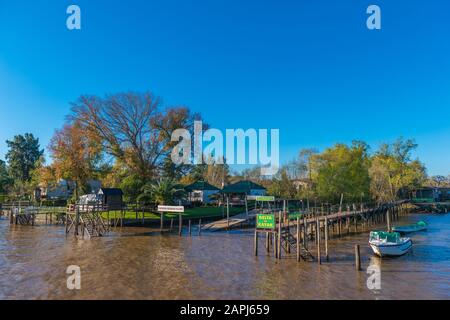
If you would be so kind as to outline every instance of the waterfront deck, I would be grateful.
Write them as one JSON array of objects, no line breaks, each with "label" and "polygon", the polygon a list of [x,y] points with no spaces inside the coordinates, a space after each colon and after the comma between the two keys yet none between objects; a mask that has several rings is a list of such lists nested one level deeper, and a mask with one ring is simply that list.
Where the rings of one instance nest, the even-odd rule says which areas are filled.
[{"label": "waterfront deck", "polygon": [[233,216],[228,219],[223,219],[218,221],[212,222],[203,226],[202,225],[202,229],[206,231],[221,231],[242,226],[251,222],[256,219],[256,211],[254,210],[248,213],[244,213]]}]

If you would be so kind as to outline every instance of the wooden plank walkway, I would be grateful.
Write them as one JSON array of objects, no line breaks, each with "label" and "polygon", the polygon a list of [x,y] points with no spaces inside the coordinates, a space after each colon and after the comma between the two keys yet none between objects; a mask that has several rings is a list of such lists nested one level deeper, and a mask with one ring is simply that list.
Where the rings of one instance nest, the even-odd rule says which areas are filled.
[{"label": "wooden plank walkway", "polygon": [[245,212],[241,214],[235,215],[226,220],[226,218],[218,221],[212,222],[203,226],[202,225],[202,230],[209,231],[217,231],[230,229],[241,225],[256,219],[256,212],[254,211],[250,211],[247,218],[247,214]]}]

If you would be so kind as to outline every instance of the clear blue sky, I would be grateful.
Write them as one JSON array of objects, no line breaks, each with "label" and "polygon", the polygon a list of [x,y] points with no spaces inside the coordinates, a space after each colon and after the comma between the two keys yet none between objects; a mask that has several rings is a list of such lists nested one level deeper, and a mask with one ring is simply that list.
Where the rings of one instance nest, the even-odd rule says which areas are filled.
[{"label": "clear blue sky", "polygon": [[[19,133],[32,132],[41,139],[42,145],[46,146],[55,128],[61,127],[70,107],[68,103],[85,93],[100,95],[129,90],[139,91],[150,90],[163,97],[166,105],[186,105],[202,114],[206,121],[216,128],[280,128],[282,161],[291,160],[302,147],[324,148],[338,142],[349,142],[354,139],[366,140],[374,150],[380,142],[393,140],[399,136],[415,138],[420,146],[415,155],[426,163],[430,174],[450,174],[450,3],[446,0],[389,0],[342,0],[274,1],[262,0],[136,1],[89,0],[55,1],[14,1],[0,0],[0,158],[4,157],[6,147],[5,140]],[[82,11],[82,31],[67,31],[65,24],[68,4],[78,4]],[[369,31],[366,27],[366,7],[376,3],[382,8],[382,31]]]}]

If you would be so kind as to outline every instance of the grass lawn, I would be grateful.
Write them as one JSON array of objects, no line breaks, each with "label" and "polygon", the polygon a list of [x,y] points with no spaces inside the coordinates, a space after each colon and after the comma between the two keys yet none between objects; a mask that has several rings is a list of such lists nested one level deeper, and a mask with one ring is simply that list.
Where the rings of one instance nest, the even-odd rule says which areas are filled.
[{"label": "grass lawn", "polygon": [[[196,208],[187,208],[183,215],[183,219],[198,219],[203,218],[222,217],[222,207],[198,207]],[[230,215],[233,215],[245,212],[245,207],[230,207]],[[161,215],[145,212],[145,219],[154,220],[159,220]],[[136,213],[133,211],[126,211],[123,219],[136,219]],[[163,216],[168,219],[174,218],[178,218],[178,214],[174,214],[168,213]],[[142,212],[138,212],[138,219],[142,219]],[[110,212],[110,218],[114,218],[114,212]],[[107,214],[105,212],[102,217],[107,218]],[[226,208],[225,210],[225,216],[226,214]]]}]

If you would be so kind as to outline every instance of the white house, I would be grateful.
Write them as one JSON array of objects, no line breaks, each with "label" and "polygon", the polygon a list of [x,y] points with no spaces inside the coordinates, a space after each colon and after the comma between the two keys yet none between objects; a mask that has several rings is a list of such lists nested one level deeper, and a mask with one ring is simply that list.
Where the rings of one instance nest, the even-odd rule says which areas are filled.
[{"label": "white house", "polygon": [[188,193],[188,201],[191,203],[198,202],[196,203],[208,204],[212,202],[211,196],[220,192],[220,189],[206,182],[202,181],[198,181],[184,188]]}]

